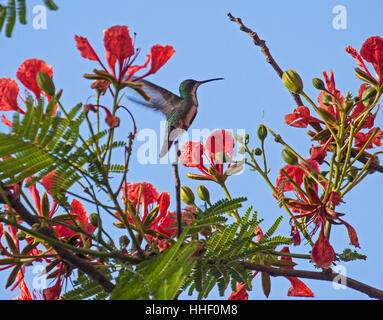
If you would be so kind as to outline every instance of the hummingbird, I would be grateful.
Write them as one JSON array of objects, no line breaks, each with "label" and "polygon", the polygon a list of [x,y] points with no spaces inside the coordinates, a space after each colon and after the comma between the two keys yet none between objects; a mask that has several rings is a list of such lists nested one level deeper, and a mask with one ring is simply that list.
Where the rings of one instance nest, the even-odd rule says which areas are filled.
[{"label": "hummingbird", "polygon": [[223,80],[223,78],[215,78],[201,81],[190,79],[182,81],[179,87],[180,96],[177,95],[165,89],[146,80],[138,80],[145,84],[142,88],[152,100],[149,102],[144,102],[131,97],[127,98],[139,104],[161,112],[166,116],[167,123],[166,124],[164,140],[159,156],[161,158],[167,154],[175,139],[190,127],[196,116],[198,111],[198,101],[196,93],[197,90],[200,85],[209,82],[219,80]]}]

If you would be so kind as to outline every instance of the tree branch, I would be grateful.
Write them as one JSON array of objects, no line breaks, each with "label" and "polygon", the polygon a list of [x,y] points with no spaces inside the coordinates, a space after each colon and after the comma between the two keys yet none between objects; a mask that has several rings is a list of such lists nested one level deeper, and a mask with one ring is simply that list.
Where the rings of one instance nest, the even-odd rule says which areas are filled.
[{"label": "tree branch", "polygon": [[[114,285],[101,273],[91,264],[85,260],[75,255],[69,250],[52,243],[49,243],[52,247],[62,259],[74,267],[79,269],[100,285],[106,292],[110,292],[114,289]],[[40,233],[50,238],[57,240],[58,239],[54,231],[50,227],[41,225],[40,224],[40,220],[37,216],[33,215],[28,211],[17,197],[13,194],[9,188],[5,187],[1,181],[0,183],[0,191],[4,191],[0,195],[0,203],[9,204],[14,211],[19,215],[22,220],[32,226],[36,224],[40,225],[39,230]]]},{"label": "tree branch", "polygon": [[180,153],[178,141],[177,139],[174,143],[176,154],[174,162],[172,165],[173,169],[175,183],[176,193],[176,197],[177,207],[176,211],[177,219],[177,234],[178,238],[181,235],[182,231],[182,220],[181,207],[180,190],[181,186],[179,174],[178,169],[178,165],[180,154]]},{"label": "tree branch", "polygon": [[[246,33],[252,38],[255,45],[259,46],[268,63],[272,66],[281,79],[283,72],[278,64],[271,54],[268,47],[266,45],[266,41],[259,38],[258,34],[243,24],[241,18],[233,17],[231,13],[228,13],[228,16],[231,21],[235,22],[240,26],[240,30]],[[377,171],[383,173],[383,166],[382,166],[372,160],[368,167]],[[358,158],[358,161],[364,164],[373,156],[366,152]],[[300,95],[296,94],[290,92],[297,106],[302,106],[303,104]],[[311,127],[319,133],[322,129],[319,123],[313,122],[309,122]],[[352,154],[354,157],[357,153],[357,151],[353,149]]]},{"label": "tree branch", "polygon": [[281,276],[288,277],[304,278],[309,279],[329,281],[332,282],[335,278],[342,279],[341,284],[342,284],[350,288],[368,295],[369,297],[381,300],[383,300],[383,291],[375,288],[363,283],[358,281],[335,272],[331,269],[328,269],[321,272],[308,271],[300,270],[277,268],[264,265],[247,262],[238,262],[241,264],[247,269],[258,271],[265,272],[272,276],[277,277]]}]

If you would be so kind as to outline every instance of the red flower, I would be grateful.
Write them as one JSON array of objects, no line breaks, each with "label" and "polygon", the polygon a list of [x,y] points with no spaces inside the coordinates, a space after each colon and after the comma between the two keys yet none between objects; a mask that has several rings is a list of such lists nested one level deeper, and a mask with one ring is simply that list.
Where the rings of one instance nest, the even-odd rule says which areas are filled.
[{"label": "red flower", "polygon": [[[224,172],[224,163],[228,162],[227,170],[232,167],[231,160],[233,156],[234,143],[234,139],[230,131],[222,130],[215,130],[207,139],[205,145],[203,145],[199,142],[188,141],[182,146],[180,161],[186,167],[195,167],[204,175],[188,174],[188,176],[192,178],[217,181],[217,177],[221,177],[225,180],[229,174],[228,170]],[[203,158],[205,158],[210,164],[210,169],[206,168]]]},{"label": "red flower", "polygon": [[[71,210],[70,214],[75,217],[74,218],[75,222],[72,220],[67,220],[65,224],[73,225],[77,225],[83,230],[91,234],[93,233],[96,228],[89,222],[87,214],[82,204],[78,200],[74,199],[71,204]],[[62,225],[55,225],[54,228],[59,237],[72,237],[78,233]]]},{"label": "red flower", "polygon": [[365,65],[363,59],[372,64],[375,70],[376,77],[379,84],[383,84],[383,38],[378,36],[374,36],[367,39],[362,46],[361,51],[360,49],[360,54],[354,49],[350,46],[347,47],[346,50],[347,53],[351,54],[351,56],[357,60],[358,66],[362,67],[367,74],[371,76],[370,72]]},{"label": "red flower", "polygon": [[342,201],[339,196],[332,192],[324,201],[321,200],[314,185],[309,185],[307,190],[309,201],[304,198],[304,201],[289,199],[288,198],[284,199],[287,205],[292,208],[297,209],[301,214],[297,215],[296,218],[306,218],[306,229],[309,224],[314,223],[314,227],[311,234],[314,234],[320,226],[320,234],[312,249],[312,259],[319,267],[328,268],[335,259],[335,253],[327,238],[325,237],[324,232],[325,225],[327,221],[333,224],[343,224],[347,229],[350,240],[350,244],[359,247],[358,237],[353,227],[339,217],[345,215],[337,212],[327,206],[330,200],[334,206]]},{"label": "red flower", "polygon": [[53,75],[53,68],[47,65],[43,60],[35,59],[28,59],[22,63],[18,70],[16,74],[17,78],[24,84],[24,86],[34,93],[36,97],[36,99],[40,99],[40,96],[42,91],[38,85],[36,79],[37,74],[41,71],[46,72],[52,79]]},{"label": "red flower", "polygon": [[147,182],[140,182],[138,183],[130,183],[124,184],[121,190],[122,194],[122,200],[125,204],[126,194],[128,199],[134,207],[136,207],[140,195],[140,191],[142,188],[142,192],[140,200],[140,204],[143,211],[142,221],[144,221],[147,215],[148,211],[148,206],[156,202],[159,197],[158,191],[154,187],[153,185]]},{"label": "red flower", "polygon": [[285,123],[288,125],[299,128],[306,128],[310,122],[325,124],[322,120],[321,120],[311,116],[309,108],[305,106],[300,106],[294,109],[294,113],[285,115]]},{"label": "red flower", "polygon": [[[105,67],[92,47],[86,38],[75,35],[76,47],[80,52],[82,57],[91,60],[98,61],[103,69],[114,77],[117,82],[128,81],[136,81],[156,72],[168,61],[175,51],[172,46],[166,46],[156,45],[151,48],[151,55],[148,55],[148,59],[143,66],[135,66],[133,64],[138,55],[138,49],[136,52],[127,26],[117,25],[104,30],[104,44],[109,71]],[[140,77],[133,78],[134,74],[141,69],[147,67],[150,61],[152,62],[150,70]],[[116,64],[118,61],[118,74],[116,71]]]}]

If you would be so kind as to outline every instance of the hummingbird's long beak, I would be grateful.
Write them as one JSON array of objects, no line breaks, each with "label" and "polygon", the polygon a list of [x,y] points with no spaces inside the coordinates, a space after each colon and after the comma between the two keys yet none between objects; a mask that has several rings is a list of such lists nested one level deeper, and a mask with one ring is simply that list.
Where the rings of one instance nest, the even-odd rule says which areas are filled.
[{"label": "hummingbird's long beak", "polygon": [[199,84],[207,83],[207,82],[219,80],[223,80],[225,78],[213,78],[215,79],[210,79],[202,81],[198,81]]}]

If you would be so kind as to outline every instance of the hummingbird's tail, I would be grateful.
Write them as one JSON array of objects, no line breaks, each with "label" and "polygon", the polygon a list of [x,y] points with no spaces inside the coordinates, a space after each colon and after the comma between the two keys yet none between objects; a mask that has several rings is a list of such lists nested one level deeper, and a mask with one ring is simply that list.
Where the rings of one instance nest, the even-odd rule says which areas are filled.
[{"label": "hummingbird's tail", "polygon": [[164,141],[164,142],[161,149],[159,156],[161,158],[163,157],[167,154],[173,143],[173,141]]},{"label": "hummingbird's tail", "polygon": [[178,128],[170,127],[172,128],[167,128],[165,133],[164,140],[159,156],[161,158],[165,156],[168,152],[176,138],[181,135],[186,131],[184,129]]}]

